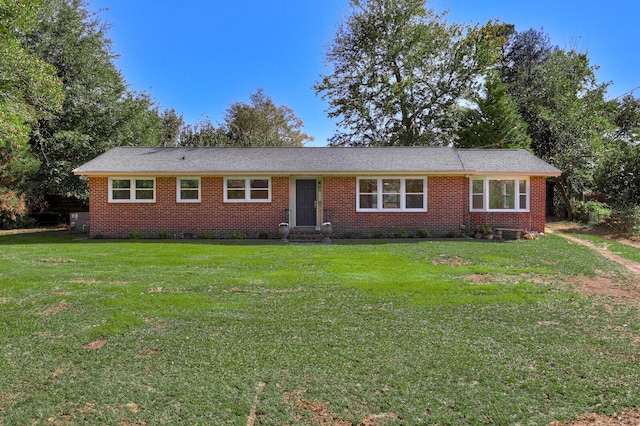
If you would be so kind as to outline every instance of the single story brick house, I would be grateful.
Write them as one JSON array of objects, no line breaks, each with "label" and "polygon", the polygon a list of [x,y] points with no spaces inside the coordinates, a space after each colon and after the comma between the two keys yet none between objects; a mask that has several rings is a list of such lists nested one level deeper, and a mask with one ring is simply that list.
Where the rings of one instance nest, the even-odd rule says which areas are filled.
[{"label": "single story brick house", "polygon": [[194,236],[204,233],[221,238],[240,233],[247,238],[277,237],[279,224],[287,221],[292,228],[318,229],[323,222],[332,222],[334,237],[369,237],[373,232],[388,234],[401,228],[411,235],[419,228],[428,230],[432,236],[459,235],[461,228],[470,233],[484,223],[492,227],[517,228],[545,231],[546,178],[560,175],[561,171],[524,150],[456,149],[449,147],[417,147],[353,148],[319,147],[290,148],[276,147],[212,148],[166,147],[117,147],[75,169],[74,174],[88,177],[90,192],[90,237],[120,238],[135,230],[147,237],[154,237],[159,232]]}]

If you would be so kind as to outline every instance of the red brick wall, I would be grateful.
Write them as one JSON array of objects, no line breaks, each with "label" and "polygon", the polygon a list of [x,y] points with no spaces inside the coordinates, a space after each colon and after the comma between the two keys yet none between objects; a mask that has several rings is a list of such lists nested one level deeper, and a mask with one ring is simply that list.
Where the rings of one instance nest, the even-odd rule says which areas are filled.
[{"label": "red brick wall", "polygon": [[223,203],[223,177],[201,177],[201,203],[176,203],[176,177],[158,177],[156,181],[156,203],[108,203],[108,178],[90,178],[90,235],[119,238],[126,237],[127,232],[135,230],[140,232],[146,237],[155,237],[159,231],[180,234],[192,234],[196,237],[199,232],[209,232],[215,237],[228,237],[230,231],[239,231],[249,238],[255,238],[261,233],[268,233],[270,237],[276,237],[278,224],[284,220],[289,198],[289,179],[285,177],[275,177],[271,178],[272,192],[272,201],[268,203]]},{"label": "red brick wall", "polygon": [[356,177],[324,177],[323,182],[324,192],[323,196],[327,219],[332,222],[334,231],[338,236],[345,235],[356,237],[367,237],[376,231],[381,231],[386,235],[392,235],[395,229],[401,228],[410,235],[414,235],[417,228],[427,229],[434,236],[440,236],[452,233],[458,235],[460,226],[464,223],[465,217],[464,212],[468,203],[468,186],[464,177],[428,177],[427,190],[427,212],[356,212]]},{"label": "red brick wall", "polygon": [[[432,236],[460,235],[461,232],[468,234],[473,233],[479,224],[487,224],[493,227],[514,227],[543,231],[545,222],[545,177],[531,179],[530,212],[498,213],[469,213],[469,179],[463,176],[443,176],[441,177],[429,177],[427,186],[428,198],[428,212],[356,212],[356,178],[332,177],[324,177],[323,182],[324,192],[323,196],[326,215],[325,220],[332,221],[335,236],[348,235],[355,237],[367,237],[376,231],[381,231],[386,235],[392,235],[395,229],[402,228],[410,235],[414,235],[417,228],[427,229]],[[464,224],[464,231],[460,230]]]},{"label": "red brick wall", "polygon": [[[285,219],[285,211],[289,209],[289,177],[272,177],[272,203],[223,203],[223,177],[202,177],[201,182],[201,203],[176,203],[176,180],[172,177],[156,178],[156,203],[108,203],[108,178],[90,178],[90,236],[125,238],[128,231],[141,231],[145,237],[155,237],[159,231],[181,234],[211,233],[213,237],[228,237],[230,231],[239,231],[249,238],[255,238],[261,233],[268,233],[271,238],[276,238],[278,225]],[[543,231],[545,222],[545,177],[531,178],[530,212],[518,213],[469,213],[469,179],[462,176],[428,177],[428,212],[356,212],[356,177],[323,177],[323,194],[324,220],[332,222],[335,236],[369,237],[374,231],[380,231],[389,236],[399,227],[413,236],[417,228],[425,228],[434,236],[459,235],[461,225],[465,226],[465,233],[470,234],[481,224],[487,224],[493,227],[514,227]]]}]

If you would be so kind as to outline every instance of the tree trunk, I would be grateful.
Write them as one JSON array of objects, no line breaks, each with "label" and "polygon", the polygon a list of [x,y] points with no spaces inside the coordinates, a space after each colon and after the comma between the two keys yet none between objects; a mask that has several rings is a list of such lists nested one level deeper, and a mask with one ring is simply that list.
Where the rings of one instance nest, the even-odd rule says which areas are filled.
[{"label": "tree trunk", "polygon": [[573,221],[573,217],[574,217],[572,208],[571,203],[567,195],[563,185],[558,176],[554,180],[556,185],[559,189],[565,205],[567,212],[567,220],[569,221]]}]

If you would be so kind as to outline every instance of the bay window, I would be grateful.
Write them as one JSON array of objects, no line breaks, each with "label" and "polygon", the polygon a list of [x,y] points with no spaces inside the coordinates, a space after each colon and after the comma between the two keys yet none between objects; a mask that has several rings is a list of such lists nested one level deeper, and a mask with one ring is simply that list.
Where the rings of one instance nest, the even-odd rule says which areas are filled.
[{"label": "bay window", "polygon": [[471,179],[470,190],[470,199],[471,211],[528,211],[529,199],[529,180],[526,178],[501,178],[475,177]]}]

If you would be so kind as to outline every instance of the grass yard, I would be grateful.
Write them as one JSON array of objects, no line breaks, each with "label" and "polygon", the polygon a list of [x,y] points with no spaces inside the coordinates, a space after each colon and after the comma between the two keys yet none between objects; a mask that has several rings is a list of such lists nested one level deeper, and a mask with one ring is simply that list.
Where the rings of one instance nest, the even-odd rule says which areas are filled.
[{"label": "grass yard", "polygon": [[567,280],[604,274],[616,280],[628,280],[619,265],[554,235],[539,240],[498,243],[474,241],[300,245],[204,242],[79,240],[65,232],[0,235],[0,424],[111,424],[115,425],[202,424],[231,425],[483,425],[537,425],[570,420],[583,413],[620,413],[640,406],[640,319],[636,307],[582,296],[563,285]]},{"label": "grass yard", "polygon": [[614,253],[624,258],[640,264],[640,249],[636,247],[621,243],[611,239],[607,239],[599,236],[579,233],[571,233],[572,236],[588,241],[598,246],[605,247]]}]

